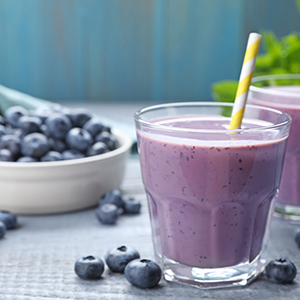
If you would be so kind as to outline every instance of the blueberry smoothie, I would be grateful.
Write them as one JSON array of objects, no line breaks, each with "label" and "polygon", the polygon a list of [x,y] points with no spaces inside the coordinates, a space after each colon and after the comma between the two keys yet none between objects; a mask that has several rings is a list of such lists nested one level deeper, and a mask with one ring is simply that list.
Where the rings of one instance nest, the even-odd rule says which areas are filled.
[{"label": "blueberry smoothie", "polygon": [[[300,86],[274,86],[272,87],[260,88],[261,92],[258,90],[251,92],[249,98],[249,102],[258,105],[274,108],[288,113],[292,118],[292,122],[290,132],[282,174],[282,178],[279,190],[280,190],[279,195],[276,201],[281,204],[287,205],[300,206],[300,140],[299,136],[300,122]],[[271,88],[272,93],[264,93],[264,91],[268,92]]]},{"label": "blueberry smoothie", "polygon": [[[277,138],[277,130],[245,135],[224,133],[224,129],[228,128],[230,120],[220,117],[209,116],[202,117],[158,119],[152,122],[173,128],[189,128],[189,132],[173,131],[162,133],[145,129],[137,130],[138,144],[142,176],[148,199],[154,241],[158,254],[165,259],[189,266],[201,268],[217,268],[236,265],[253,261],[261,251],[267,228],[273,208],[273,202],[279,186],[286,143],[286,138]],[[205,129],[221,129],[220,133],[214,135],[213,139],[209,133],[197,133],[198,128]],[[262,126],[253,120],[245,120],[242,125],[249,128]]]}]

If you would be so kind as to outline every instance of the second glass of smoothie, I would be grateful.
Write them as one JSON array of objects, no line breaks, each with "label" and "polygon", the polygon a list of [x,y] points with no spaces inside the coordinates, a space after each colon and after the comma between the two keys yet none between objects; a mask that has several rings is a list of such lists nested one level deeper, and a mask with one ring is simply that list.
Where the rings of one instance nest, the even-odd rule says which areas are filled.
[{"label": "second glass of smoothie", "polygon": [[235,130],[229,130],[230,117],[226,116],[232,110],[232,104],[196,102],[192,103],[176,103],[153,106],[141,110],[135,114],[139,156],[142,176],[148,200],[154,247],[157,261],[162,266],[165,279],[171,281],[194,285],[201,288],[209,288],[245,285],[263,271],[266,261],[266,250],[268,231],[272,217],[274,200],[278,192],[288,134],[291,120],[288,115],[276,110],[250,105],[246,107],[242,128]]},{"label": "second glass of smoothie", "polygon": [[300,139],[299,135],[300,125],[300,74],[285,74],[281,75],[267,75],[253,78],[250,89],[248,102],[258,105],[266,106],[286,112],[291,116],[292,121],[289,139],[288,141],[281,182],[278,195],[275,206],[275,215],[288,220],[300,222]]}]

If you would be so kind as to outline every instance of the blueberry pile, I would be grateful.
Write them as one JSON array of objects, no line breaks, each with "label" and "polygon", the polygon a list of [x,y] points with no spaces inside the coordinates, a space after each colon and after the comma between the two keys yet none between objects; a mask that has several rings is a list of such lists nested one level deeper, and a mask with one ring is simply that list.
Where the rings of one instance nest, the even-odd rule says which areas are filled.
[{"label": "blueberry pile", "polygon": [[[128,282],[140,288],[153,288],[159,283],[162,273],[161,268],[153,261],[146,259],[140,259],[140,254],[136,249],[130,246],[121,245],[121,246],[112,248],[105,254],[105,261],[107,265],[112,272],[124,273]],[[81,279],[100,279],[104,271],[104,262],[99,257],[91,256],[86,256],[78,259],[75,264],[75,272]]]},{"label": "blueberry pile", "polygon": [[7,211],[0,211],[0,238],[3,238],[5,235],[7,230],[14,229],[17,227],[17,218],[14,214]]},{"label": "blueberry pile", "polygon": [[99,221],[103,224],[115,224],[118,218],[122,214],[139,214],[141,207],[141,203],[138,199],[134,198],[130,198],[123,197],[119,189],[109,190],[105,195],[104,193],[103,197],[99,200],[99,205],[96,211],[96,215]]},{"label": "blueberry pile", "polygon": [[67,160],[92,156],[105,153],[114,150],[120,146],[116,137],[111,133],[111,129],[103,124],[88,111],[82,108],[73,110],[61,107],[60,105],[53,105],[55,106],[40,108],[31,112],[20,106],[14,106],[7,109],[4,116],[0,116],[0,161],[19,162],[43,162]]}]

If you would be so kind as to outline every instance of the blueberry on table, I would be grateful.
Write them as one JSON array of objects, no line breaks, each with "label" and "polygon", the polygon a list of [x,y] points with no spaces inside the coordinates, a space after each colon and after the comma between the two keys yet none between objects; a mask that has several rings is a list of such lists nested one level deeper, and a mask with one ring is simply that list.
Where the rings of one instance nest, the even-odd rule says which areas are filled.
[{"label": "blueberry on table", "polygon": [[137,214],[139,213],[141,208],[141,204],[140,200],[139,200],[135,198],[130,197],[128,198],[123,198],[123,208],[125,213],[132,214]]},{"label": "blueberry on table", "polygon": [[294,233],[294,237],[295,241],[300,248],[300,227],[296,227],[298,228],[295,228]]},{"label": "blueberry on table", "polygon": [[85,257],[79,258],[76,262],[74,268],[75,272],[80,278],[89,280],[100,279],[100,278],[104,271],[104,263],[100,258],[93,256],[87,256]]},{"label": "blueberry on table", "polygon": [[84,124],[82,128],[89,132],[94,138],[97,134],[98,134],[102,132],[104,128],[104,125],[98,119],[94,118],[92,118]]},{"label": "blueberry on table", "polygon": [[88,155],[86,156],[93,156],[105,153],[109,151],[109,150],[106,144],[105,144],[101,142],[98,142],[94,144],[90,147],[88,149],[86,154]]},{"label": "blueberry on table", "polygon": [[19,118],[18,123],[18,128],[22,129],[24,134],[25,135],[35,132],[41,132],[41,130],[40,128],[42,124],[42,122],[40,118],[33,116],[23,116]]},{"label": "blueberry on table", "polygon": [[127,246],[123,245],[124,246],[115,247],[111,249],[106,253],[105,257],[105,261],[111,271],[121,273],[123,273],[127,264],[131,261],[135,259],[140,258],[140,254],[139,253],[136,249],[131,246]]},{"label": "blueberry on table", "polygon": [[5,113],[5,118],[8,124],[10,124],[12,127],[17,128],[19,119],[23,116],[25,116],[29,114],[27,110],[24,108],[20,106],[13,106],[9,108],[8,108]]},{"label": "blueberry on table", "polygon": [[14,214],[7,211],[0,211],[0,221],[4,223],[6,225],[6,229],[13,229],[17,227],[17,218]]},{"label": "blueberry on table", "polygon": [[38,162],[38,160],[34,158],[27,156],[24,156],[20,157],[20,158],[16,160],[16,162],[27,163],[34,162]]},{"label": "blueberry on table", "polygon": [[3,238],[6,232],[6,228],[7,230],[5,223],[1,221],[0,222],[0,238]]},{"label": "blueberry on table", "polygon": [[124,272],[125,274],[126,279],[132,284],[140,288],[152,288],[156,286],[159,282],[161,278],[162,272],[160,267],[154,262],[150,260],[146,259],[135,259],[127,264],[127,265]]},{"label": "blueberry on table", "polygon": [[0,149],[0,161],[12,162],[14,161],[13,157],[11,153],[8,149]]},{"label": "blueberry on table", "polygon": [[86,109],[82,108],[79,108],[71,110],[70,109],[69,116],[73,124],[73,127],[78,127],[82,128],[86,122],[90,120],[92,117],[91,113]]},{"label": "blueberry on table", "polygon": [[21,143],[21,151],[24,156],[30,156],[38,159],[44,156],[49,150],[49,144],[46,136],[40,133],[32,133],[25,136]]},{"label": "blueberry on table", "polygon": [[117,206],[119,208],[123,208],[124,203],[123,200],[121,192],[117,189],[113,189],[105,193],[100,199],[99,204],[100,206],[104,204],[113,204]]},{"label": "blueberry on table", "polygon": [[56,151],[51,151],[47,152],[43,157],[41,157],[40,161],[42,162],[59,161],[63,160],[63,158],[62,154]]},{"label": "blueberry on table", "polygon": [[110,151],[117,149],[119,146],[119,144],[117,138],[112,134],[106,131],[99,133],[95,138],[95,142],[101,142],[105,143]]},{"label": "blueberry on table", "polygon": [[96,209],[96,215],[99,221],[104,224],[114,224],[116,221],[119,215],[118,211],[118,207],[114,204],[111,204],[107,203],[100,206]]},{"label": "blueberry on table", "polygon": [[3,136],[0,141],[0,149],[5,149],[9,150],[13,158],[13,160],[17,159],[20,156],[21,152],[21,139],[18,137],[14,135],[10,134]]},{"label": "blueberry on table", "polygon": [[66,135],[72,127],[72,124],[69,118],[65,114],[56,112],[51,114],[50,114],[45,121],[46,126],[47,125],[49,132],[50,136],[57,139],[64,139]]},{"label": "blueberry on table", "polygon": [[89,132],[81,128],[73,128],[67,133],[66,138],[66,142],[69,148],[77,150],[82,152],[86,152],[89,147],[93,144],[93,139]]},{"label": "blueberry on table", "polygon": [[295,265],[289,260],[283,259],[277,259],[272,261],[266,266],[265,273],[268,280],[274,283],[280,283],[284,284],[293,282],[293,281],[297,274],[297,270]]}]

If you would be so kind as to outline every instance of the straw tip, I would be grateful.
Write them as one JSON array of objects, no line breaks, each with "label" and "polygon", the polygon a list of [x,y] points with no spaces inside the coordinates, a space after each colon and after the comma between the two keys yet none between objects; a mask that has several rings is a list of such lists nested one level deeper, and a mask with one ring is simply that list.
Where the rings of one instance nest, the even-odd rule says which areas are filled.
[{"label": "straw tip", "polygon": [[256,38],[257,39],[262,38],[262,35],[258,33],[254,32],[253,32],[249,34],[249,37]]}]

